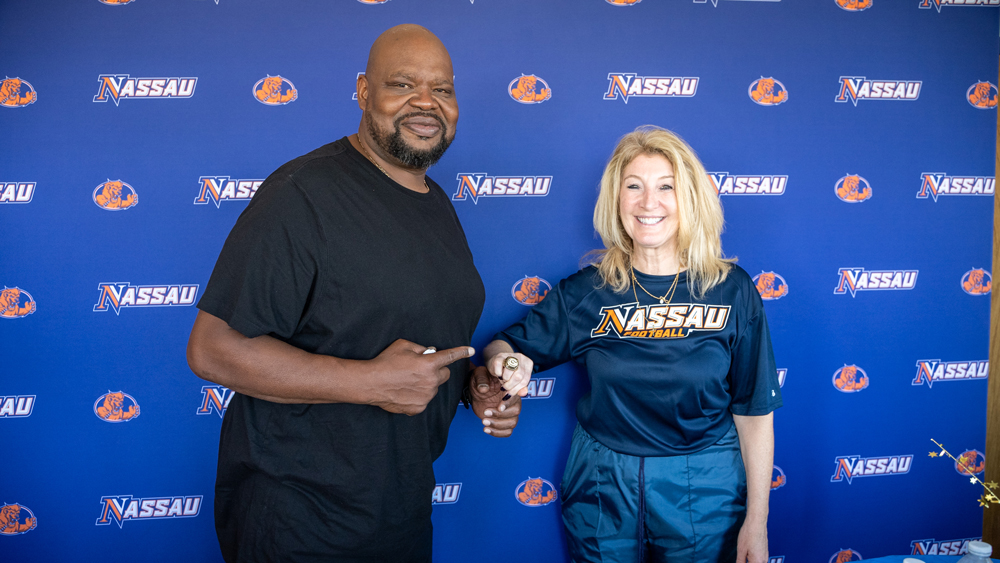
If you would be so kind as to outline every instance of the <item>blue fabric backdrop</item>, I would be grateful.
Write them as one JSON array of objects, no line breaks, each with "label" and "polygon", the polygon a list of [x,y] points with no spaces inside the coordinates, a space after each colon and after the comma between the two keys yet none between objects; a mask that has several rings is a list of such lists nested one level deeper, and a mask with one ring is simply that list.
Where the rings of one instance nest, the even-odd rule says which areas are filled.
[{"label": "blue fabric backdrop", "polygon": [[[1,72],[0,229],[4,239],[0,333],[5,360],[0,371],[0,431],[6,463],[0,465],[0,559],[12,561],[220,561],[211,516],[220,416],[230,392],[195,377],[183,354],[199,298],[226,235],[258,182],[283,162],[356,130],[360,112],[351,94],[373,38],[392,24],[418,22],[439,35],[453,55],[461,114],[456,142],[430,175],[453,196],[489,295],[474,347],[529,310],[514,294],[531,277],[544,289],[577,269],[581,255],[598,245],[590,221],[599,175],[618,137],[644,123],[678,131],[697,150],[718,186],[726,214],[725,251],[760,280],[783,381],[784,407],[776,413],[776,449],[769,529],[773,561],[854,560],[892,554],[952,552],[980,534],[979,488],[948,459],[929,457],[933,437],[978,470],[983,462],[998,35],[997,8],[937,0],[675,0],[392,0],[388,1],[130,0],[120,3],[7,0],[0,4]],[[529,478],[558,489],[578,398],[589,385],[576,367],[565,366],[540,374],[513,438],[491,439],[471,412],[458,411],[447,451],[436,464],[435,561],[565,561],[558,497],[545,505],[522,506],[515,495]]]}]

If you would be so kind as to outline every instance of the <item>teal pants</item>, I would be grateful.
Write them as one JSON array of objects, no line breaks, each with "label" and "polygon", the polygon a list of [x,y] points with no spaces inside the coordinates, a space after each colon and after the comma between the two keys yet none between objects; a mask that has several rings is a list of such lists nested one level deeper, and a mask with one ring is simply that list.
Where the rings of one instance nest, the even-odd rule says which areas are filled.
[{"label": "teal pants", "polygon": [[660,562],[679,563],[732,562],[736,560],[737,537],[746,513],[746,477],[735,426],[718,442],[702,451],[687,455],[664,457],[637,457],[614,452],[596,441],[578,425],[575,430],[561,487],[562,513],[570,554],[574,562]]}]

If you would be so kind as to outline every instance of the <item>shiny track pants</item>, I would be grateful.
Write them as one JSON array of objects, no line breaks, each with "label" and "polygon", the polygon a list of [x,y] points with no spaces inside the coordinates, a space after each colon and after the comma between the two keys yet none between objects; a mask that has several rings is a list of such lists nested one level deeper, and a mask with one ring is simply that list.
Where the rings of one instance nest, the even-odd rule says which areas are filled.
[{"label": "shiny track pants", "polygon": [[578,425],[575,430],[561,488],[562,512],[571,558],[576,562],[674,562],[693,563],[735,561],[737,537],[746,513],[746,477],[735,426],[715,444],[699,452],[688,455],[643,458],[617,453],[600,444]]}]

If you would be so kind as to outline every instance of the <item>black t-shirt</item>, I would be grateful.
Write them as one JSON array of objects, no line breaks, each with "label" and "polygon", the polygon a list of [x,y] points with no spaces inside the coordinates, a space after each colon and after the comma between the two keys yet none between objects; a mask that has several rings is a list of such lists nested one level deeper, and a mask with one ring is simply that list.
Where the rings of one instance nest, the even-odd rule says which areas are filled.
[{"label": "black t-shirt", "polygon": [[[231,231],[198,307],[224,321],[249,338],[267,334],[311,353],[368,361],[400,337],[439,350],[470,344],[486,296],[463,231],[447,195],[428,178],[429,194],[416,193],[391,181],[343,138],[287,163],[267,178]],[[432,463],[442,453],[468,368],[467,360],[450,365],[451,376],[421,415],[393,414],[374,406],[347,404],[279,404],[236,394],[226,412],[222,429],[216,492],[216,526],[226,560],[314,560],[392,559],[429,526],[434,479]]]}]

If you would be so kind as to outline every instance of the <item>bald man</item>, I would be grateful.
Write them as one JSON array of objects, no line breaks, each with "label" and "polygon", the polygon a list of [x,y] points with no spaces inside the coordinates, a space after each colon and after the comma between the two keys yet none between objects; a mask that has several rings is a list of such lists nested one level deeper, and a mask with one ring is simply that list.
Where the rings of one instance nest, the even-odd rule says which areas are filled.
[{"label": "bald man", "polygon": [[423,562],[431,560],[431,497],[435,482],[432,463],[444,450],[449,426],[460,400],[473,407],[488,435],[507,437],[516,424],[528,376],[508,370],[500,380],[478,368],[470,374],[471,338],[483,308],[484,290],[460,223],[446,194],[424,172],[442,156],[455,135],[458,113],[450,55],[437,37],[422,27],[404,24],[384,32],[371,47],[366,74],[357,80],[357,95],[362,114],[359,131],[285,164],[265,180],[229,235],[202,298],[188,345],[188,363],[198,376],[236,391],[222,425],[215,503],[216,528],[225,561]]}]

